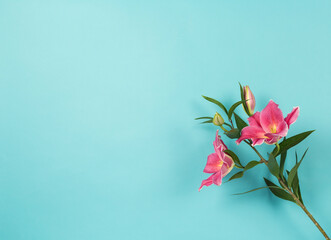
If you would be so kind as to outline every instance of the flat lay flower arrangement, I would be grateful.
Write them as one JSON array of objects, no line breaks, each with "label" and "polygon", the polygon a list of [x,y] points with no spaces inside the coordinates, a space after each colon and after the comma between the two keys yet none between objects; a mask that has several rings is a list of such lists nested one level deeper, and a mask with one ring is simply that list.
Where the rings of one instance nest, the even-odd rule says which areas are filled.
[{"label": "flat lay flower arrangement", "polygon": [[[224,177],[228,175],[232,175],[228,181],[235,179],[241,178],[245,172],[260,164],[265,164],[270,173],[277,179],[277,183],[265,178],[264,179],[266,186],[253,189],[244,193],[247,193],[262,189],[267,188],[277,197],[294,203],[300,207],[307,215],[327,240],[330,240],[327,234],[307,209],[304,204],[301,193],[298,172],[299,167],[305,156],[308,149],[299,157],[295,152],[295,162],[290,170],[286,170],[285,165],[288,150],[292,148],[308,137],[314,131],[307,131],[290,137],[286,137],[290,134],[290,126],[295,123],[299,115],[300,107],[294,107],[293,110],[284,117],[283,113],[276,103],[272,100],[267,103],[266,107],[259,112],[254,112],[256,103],[254,95],[248,86],[240,87],[240,92],[241,100],[235,103],[228,109],[220,102],[210,97],[203,96],[206,100],[219,106],[223,112],[221,116],[217,111],[214,117],[200,117],[195,120],[205,120],[201,123],[211,123],[221,128],[216,131],[216,136],[213,144],[215,152],[208,156],[206,165],[203,172],[211,175],[206,179],[202,181],[199,191],[203,188],[213,184],[217,185],[221,185]],[[220,133],[221,131],[227,138],[232,139],[239,145],[246,143],[258,156],[261,161],[250,161],[246,165],[241,162],[236,154],[227,147],[221,138]],[[263,144],[274,145],[274,149],[269,153],[262,154],[254,146]],[[234,112],[239,106],[243,106],[245,113],[248,115],[247,122]],[[239,172],[232,173],[234,168],[238,168]],[[227,117],[225,121],[222,115]]]}]

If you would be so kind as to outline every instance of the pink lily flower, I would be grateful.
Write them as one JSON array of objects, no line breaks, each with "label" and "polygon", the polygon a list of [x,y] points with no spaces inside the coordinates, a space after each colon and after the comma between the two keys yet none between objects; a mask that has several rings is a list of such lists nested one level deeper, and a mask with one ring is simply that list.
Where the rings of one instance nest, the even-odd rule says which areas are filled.
[{"label": "pink lily flower", "polygon": [[232,158],[223,151],[228,149],[218,134],[218,130],[217,129],[215,141],[213,143],[215,151],[215,153],[213,153],[208,156],[207,163],[203,172],[208,173],[212,173],[212,175],[206,179],[202,181],[202,183],[199,189],[199,191],[201,190],[203,186],[209,186],[213,184],[220,186],[222,182],[222,178],[226,176],[233,168],[234,166],[234,162]]},{"label": "pink lily flower", "polygon": [[248,118],[249,126],[242,129],[240,138],[235,142],[239,145],[242,140],[249,139],[253,141],[252,145],[260,145],[264,142],[268,144],[274,144],[278,142],[281,138],[286,136],[288,132],[290,125],[294,123],[297,119],[299,115],[299,107],[294,107],[291,113],[289,113],[284,119],[282,111],[279,108],[277,104],[270,100],[268,104],[261,112],[257,112],[252,116]]}]

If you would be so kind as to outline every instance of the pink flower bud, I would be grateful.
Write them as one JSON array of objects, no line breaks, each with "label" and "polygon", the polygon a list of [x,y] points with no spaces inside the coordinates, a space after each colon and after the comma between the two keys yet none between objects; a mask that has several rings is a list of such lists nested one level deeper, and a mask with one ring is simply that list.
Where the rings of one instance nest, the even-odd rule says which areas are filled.
[{"label": "pink flower bud", "polygon": [[256,102],[255,103],[255,98],[249,87],[250,86],[244,86],[243,88],[244,100],[246,100],[246,102],[242,104],[246,105],[245,106],[244,108],[246,112],[249,116],[252,116],[254,113],[255,106]]}]

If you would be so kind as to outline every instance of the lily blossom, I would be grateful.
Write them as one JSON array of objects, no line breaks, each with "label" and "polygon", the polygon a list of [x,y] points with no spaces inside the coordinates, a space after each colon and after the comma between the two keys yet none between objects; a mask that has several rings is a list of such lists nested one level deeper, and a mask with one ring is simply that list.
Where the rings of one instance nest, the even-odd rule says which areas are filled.
[{"label": "lily blossom", "polygon": [[242,129],[240,138],[236,142],[238,145],[242,141],[246,139],[250,139],[253,141],[252,145],[261,145],[262,143],[273,144],[277,143],[281,138],[286,136],[288,132],[290,125],[294,123],[297,119],[299,115],[299,107],[294,107],[291,113],[290,113],[284,118],[282,112],[276,103],[270,100],[267,106],[260,112],[256,112],[255,114],[248,118],[249,126]]},{"label": "lily blossom", "polygon": [[213,184],[220,186],[222,182],[222,178],[226,176],[233,168],[234,166],[234,162],[232,158],[223,151],[228,149],[218,134],[218,130],[217,129],[215,141],[213,143],[215,151],[215,153],[213,153],[208,156],[207,163],[203,172],[207,173],[211,173],[212,175],[206,179],[202,181],[202,183],[199,189],[199,191],[201,190],[203,186],[209,186]]}]

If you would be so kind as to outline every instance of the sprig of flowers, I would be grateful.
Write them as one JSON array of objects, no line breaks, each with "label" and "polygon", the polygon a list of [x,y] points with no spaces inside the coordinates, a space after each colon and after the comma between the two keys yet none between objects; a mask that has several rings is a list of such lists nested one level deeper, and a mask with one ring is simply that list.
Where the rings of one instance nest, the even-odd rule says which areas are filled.
[{"label": "sprig of flowers", "polygon": [[[227,123],[220,113],[216,112],[214,117],[204,117],[196,118],[196,120],[204,119],[204,123],[212,123],[221,128],[224,134],[231,139],[236,139],[237,145],[244,141],[259,157],[261,161],[250,161],[246,165],[241,162],[236,154],[228,148],[222,140],[218,129],[216,132],[216,137],[213,143],[215,152],[208,156],[206,165],[203,172],[211,174],[208,178],[202,181],[199,191],[205,186],[216,185],[221,185],[222,179],[232,171],[234,167],[241,170],[229,177],[229,181],[242,177],[246,171],[253,168],[259,164],[265,164],[271,173],[277,180],[279,184],[275,184],[271,180],[264,178],[266,186],[253,189],[240,194],[244,194],[265,188],[268,188],[276,197],[293,202],[302,208],[307,215],[327,240],[331,240],[323,229],[307,209],[303,202],[298,173],[298,169],[304,158],[308,149],[307,149],[299,160],[296,152],[295,157],[296,161],[291,170],[285,170],[285,165],[288,150],[292,148],[308,137],[313,131],[307,131],[288,138],[286,137],[292,124],[296,122],[300,111],[299,107],[295,107],[285,118],[279,106],[272,99],[261,112],[254,112],[256,103],[254,95],[248,86],[240,86],[240,92],[241,100],[235,103],[228,109],[220,102],[210,97],[203,96],[206,100],[219,106],[227,117]],[[275,146],[272,152],[266,158],[254,147],[264,143]],[[237,115],[235,111],[241,104],[248,117],[248,123]]]}]

